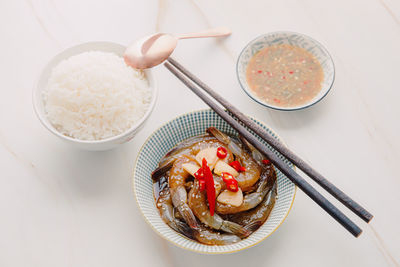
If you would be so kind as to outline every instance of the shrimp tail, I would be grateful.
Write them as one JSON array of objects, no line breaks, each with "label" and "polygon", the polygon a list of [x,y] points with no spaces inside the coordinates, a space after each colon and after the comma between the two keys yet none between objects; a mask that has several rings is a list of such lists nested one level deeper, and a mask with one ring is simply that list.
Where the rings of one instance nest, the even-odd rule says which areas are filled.
[{"label": "shrimp tail", "polygon": [[251,232],[242,226],[236,223],[229,221],[223,221],[222,225],[221,226],[221,230],[232,233],[242,238],[244,238],[250,235],[251,233]]},{"label": "shrimp tail", "polygon": [[175,230],[179,232],[185,236],[193,239],[194,237],[193,229],[192,229],[185,223],[181,221],[176,219],[174,222],[174,224]]},{"label": "shrimp tail", "polygon": [[256,149],[241,135],[239,133],[239,139],[242,143],[246,151],[251,154],[253,149],[253,148]]},{"label": "shrimp tail", "polygon": [[252,156],[257,162],[258,164],[262,166],[262,160],[266,158],[251,144],[241,135],[239,135],[239,138],[242,143],[244,147]]},{"label": "shrimp tail", "polygon": [[263,199],[265,195],[268,194],[274,184],[271,183],[275,181],[273,179],[269,179],[269,172],[265,171],[261,174],[261,175],[258,186],[255,192],[262,193]]},{"label": "shrimp tail", "polygon": [[174,160],[170,160],[161,165],[152,172],[151,176],[154,182],[158,181],[169,169],[173,166]]},{"label": "shrimp tail", "polygon": [[225,144],[229,144],[230,142],[230,138],[226,135],[217,129],[218,128],[213,127],[209,127],[207,130],[208,133],[212,135],[216,138],[221,142]]},{"label": "shrimp tail", "polygon": [[173,148],[165,154],[162,160],[168,159],[169,156],[170,158],[170,156],[175,154],[175,153],[181,149],[179,146],[177,146]]},{"label": "shrimp tail", "polygon": [[234,155],[238,155],[242,154],[242,149],[238,142],[235,142],[233,141],[229,143],[228,147],[232,152]]},{"label": "shrimp tail", "polygon": [[253,233],[255,231],[264,223],[262,222],[257,220],[255,221],[254,221],[250,223],[243,227]]},{"label": "shrimp tail", "polygon": [[232,153],[237,155],[240,154],[241,154],[242,148],[240,147],[239,143],[235,142],[228,136],[220,131],[214,127],[209,127],[207,130],[208,133],[212,135],[219,141],[227,145],[228,145],[228,147],[232,152]]},{"label": "shrimp tail", "polygon": [[186,222],[189,226],[191,228],[197,230],[195,229],[199,229],[199,225],[197,221],[195,216],[192,211],[189,207],[187,203],[182,203],[181,205],[177,207],[178,210]]}]

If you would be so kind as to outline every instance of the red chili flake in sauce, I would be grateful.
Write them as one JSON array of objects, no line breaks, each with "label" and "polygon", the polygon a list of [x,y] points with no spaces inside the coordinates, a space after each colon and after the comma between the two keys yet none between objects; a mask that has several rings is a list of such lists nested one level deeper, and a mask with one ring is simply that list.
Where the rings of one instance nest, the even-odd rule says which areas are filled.
[{"label": "red chili flake in sauce", "polygon": [[[292,107],[304,104],[311,98],[318,94],[321,88],[323,77],[323,71],[321,66],[317,59],[311,54],[304,49],[286,44],[271,46],[268,50],[268,56],[265,48],[261,50],[251,58],[246,70],[246,79],[251,90],[264,102],[283,107]],[[262,73],[257,72],[262,69]],[[277,100],[281,101],[278,104]]]},{"label": "red chili flake in sauce", "polygon": [[307,81],[302,82],[305,84],[306,84],[309,82]]},{"label": "red chili flake in sauce", "polygon": [[280,103],[280,100],[276,98],[274,98],[273,101],[277,103]]},{"label": "red chili flake in sauce", "polygon": [[262,70],[258,70],[258,73],[262,73]]}]

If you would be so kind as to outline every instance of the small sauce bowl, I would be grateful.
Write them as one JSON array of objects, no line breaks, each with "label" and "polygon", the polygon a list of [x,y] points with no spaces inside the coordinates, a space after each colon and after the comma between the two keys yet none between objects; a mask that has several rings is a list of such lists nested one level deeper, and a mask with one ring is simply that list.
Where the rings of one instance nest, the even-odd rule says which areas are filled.
[{"label": "small sauce bowl", "polygon": [[[335,75],[335,70],[333,61],[327,50],[317,41],[305,35],[299,33],[283,31],[279,31],[262,35],[248,43],[239,56],[236,65],[237,77],[242,88],[246,93],[249,96],[255,101],[262,105],[273,109],[285,111],[291,111],[303,109],[314,105],[326,96],[332,87]],[[255,54],[264,48],[282,44],[286,44],[302,48],[312,54],[319,62],[323,70],[324,76],[320,92],[311,100],[299,106],[288,107],[284,107],[267,103],[258,97],[251,89],[247,81],[246,74],[246,70],[251,59]]]}]

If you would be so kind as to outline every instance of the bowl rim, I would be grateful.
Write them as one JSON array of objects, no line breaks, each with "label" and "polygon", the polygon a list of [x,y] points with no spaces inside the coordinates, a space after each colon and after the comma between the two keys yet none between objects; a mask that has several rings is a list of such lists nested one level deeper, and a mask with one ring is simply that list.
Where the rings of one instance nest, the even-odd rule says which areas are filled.
[{"label": "bowl rim", "polygon": [[[281,111],[296,111],[300,110],[305,109],[314,105],[321,101],[331,90],[335,81],[335,65],[332,57],[328,51],[320,42],[309,36],[304,34],[292,31],[275,31],[259,35],[255,38],[248,42],[245,46],[241,51],[236,61],[236,75],[239,82],[240,86],[245,93],[252,99],[256,102],[266,107]],[[327,54],[327,57],[332,64],[333,69],[332,80],[325,93],[318,98],[312,101],[301,106],[293,107],[294,108],[288,107],[280,107],[271,105],[264,102],[255,97],[249,92],[247,86],[243,85],[239,77],[239,62],[244,52],[249,48],[250,48],[252,43],[257,40],[261,38],[273,34],[292,34],[304,37],[306,39],[308,39],[315,43],[317,46]]]},{"label": "bowl rim", "polygon": [[[46,121],[46,114],[39,111],[37,97],[38,94],[43,92],[44,88],[39,88],[39,83],[45,70],[59,57],[63,54],[80,47],[95,45],[108,45],[116,47],[125,48],[126,50],[126,46],[115,42],[105,41],[90,41],[70,46],[55,54],[40,68],[39,75],[37,75],[32,91],[32,103],[34,111],[41,124],[52,133],[60,138],[74,143],[95,145],[111,143],[118,140],[123,139],[142,126],[149,117],[154,108],[158,98],[158,84],[151,69],[142,70],[145,72],[146,78],[149,82],[149,85],[151,80],[152,95],[150,103],[145,113],[142,118],[128,129],[120,134],[99,140],[84,140],[71,137],[64,135],[55,129],[47,119]],[[92,50],[88,49],[87,51],[104,51],[104,50],[92,48]],[[59,58],[55,64],[57,64],[67,58]],[[73,54],[78,55],[79,53]]]},{"label": "bowl rim", "polygon": [[[152,137],[163,127],[169,123],[181,117],[200,112],[213,110],[205,108],[206,109],[199,109],[184,113],[176,116],[166,122],[162,124],[157,128],[146,138],[137,154],[135,161],[131,179],[132,181],[132,187],[137,206],[142,216],[147,224],[152,228],[155,233],[163,239],[182,249],[200,254],[215,255],[236,253],[246,249],[248,249],[257,245],[266,239],[274,233],[281,226],[288,216],[293,206],[296,197],[297,189],[297,185],[293,183],[294,187],[294,191],[292,199],[289,208],[284,216],[278,225],[267,235],[263,237],[258,241],[238,249],[231,250],[227,251],[199,251],[195,249],[189,248],[170,240],[157,230],[157,229],[148,219],[145,215],[139,203],[135,185],[135,175],[140,154],[142,153],[145,146]],[[263,122],[254,118],[250,116],[250,118],[255,120],[263,124],[269,128],[286,147],[286,144],[281,137],[273,129]],[[184,238],[188,239],[187,237],[177,232],[175,233],[179,235]],[[297,166],[293,165],[293,170],[296,171],[296,167]]]}]

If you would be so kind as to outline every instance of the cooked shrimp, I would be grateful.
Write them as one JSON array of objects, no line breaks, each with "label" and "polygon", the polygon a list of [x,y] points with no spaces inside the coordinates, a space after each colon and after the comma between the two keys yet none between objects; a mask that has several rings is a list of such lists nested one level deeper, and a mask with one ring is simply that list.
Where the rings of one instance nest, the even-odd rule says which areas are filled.
[{"label": "cooked shrimp", "polygon": [[[172,159],[176,159],[182,155],[189,155],[194,156],[201,150],[212,147],[217,147],[221,146],[227,148],[226,145],[222,142],[220,142],[217,138],[208,136],[206,136],[199,139],[193,139],[196,140],[201,140],[196,143],[190,145],[186,147],[183,147],[179,150],[174,153],[170,154],[168,153],[163,159],[160,164],[160,165],[164,165],[164,164]],[[233,156],[231,150],[227,149],[227,156],[224,160],[225,162],[229,162],[233,160]]]},{"label": "cooked shrimp", "polygon": [[156,202],[156,206],[160,213],[162,220],[169,226],[176,231],[181,233],[185,235],[190,238],[193,237],[189,226],[174,217],[174,212],[171,198],[168,186],[167,179],[164,177],[160,179],[160,187],[161,191],[159,192],[159,196]]},{"label": "cooked shrimp", "polygon": [[275,204],[277,192],[277,185],[275,182],[273,186],[269,193],[259,205],[255,208],[241,213],[230,215],[230,220],[247,226],[244,227],[253,233],[256,230],[266,221],[270,214]]},{"label": "cooked shrimp", "polygon": [[204,135],[194,136],[189,138],[181,142],[177,145],[171,150],[166,154],[164,156],[161,160],[160,163],[161,166],[167,158],[175,157],[183,151],[189,148],[195,144],[202,141],[205,141],[216,138],[207,134],[202,134]]},{"label": "cooked shrimp", "polygon": [[239,135],[239,138],[242,143],[243,144],[245,149],[249,152],[254,160],[261,166],[265,166],[266,165],[262,162],[265,158],[266,159],[255,147],[246,140],[243,136]]},{"label": "cooked shrimp", "polygon": [[228,146],[228,147],[236,157],[236,159],[240,161],[242,166],[246,168],[246,171],[240,172],[236,179],[240,188],[244,192],[250,191],[255,183],[259,180],[261,172],[261,167],[242,147],[228,136],[223,133],[214,127],[211,127],[206,130],[214,136],[221,142]]},{"label": "cooked shrimp", "polygon": [[218,196],[220,192],[224,191],[226,189],[226,185],[221,176],[220,176],[213,174],[214,181],[214,185],[216,193],[216,197]]},{"label": "cooked shrimp", "polygon": [[170,172],[168,181],[169,183],[169,187],[173,205],[180,212],[184,219],[191,228],[197,229],[199,226],[196,219],[192,211],[189,207],[187,203],[187,193],[185,187],[185,182],[189,175],[183,168],[182,164],[191,162],[195,162],[195,159],[185,155],[178,158],[174,163],[172,167],[169,172]]},{"label": "cooked shrimp", "polygon": [[241,240],[239,237],[233,234],[221,234],[221,233],[210,230],[205,227],[201,227],[201,229],[197,231],[193,231],[192,235],[193,235],[195,239],[201,243],[209,245],[227,245],[235,243]]},{"label": "cooked shrimp", "polygon": [[196,180],[193,187],[189,193],[189,205],[192,210],[198,219],[203,223],[214,229],[223,231],[237,235],[242,238],[249,236],[249,231],[240,225],[232,222],[224,220],[217,214],[211,215],[208,207],[206,203],[206,197],[205,192],[200,191],[199,184]]},{"label": "cooked shrimp", "polygon": [[194,238],[201,243],[209,245],[227,245],[235,243],[241,240],[239,237],[233,234],[222,234],[218,232],[213,231],[202,226],[200,226],[198,230],[191,229],[188,225],[178,219],[183,219],[182,215],[178,212],[174,212],[168,186],[166,179],[163,176],[160,180],[160,190],[159,197],[157,200],[156,205],[160,212],[161,217],[163,221],[173,229],[178,232],[190,238]]},{"label": "cooked shrimp", "polygon": [[[272,164],[264,164],[264,156],[243,138],[239,137],[243,143],[233,137],[228,136],[213,127],[207,130],[208,134],[189,138],[180,143],[162,158],[157,169],[152,174],[154,185],[155,195],[157,196],[156,205],[164,222],[174,230],[201,243],[209,245],[226,245],[235,243],[248,236],[257,229],[266,221],[274,206],[277,193],[276,174]],[[206,198],[206,191],[201,191],[198,179],[187,179],[195,174],[202,158],[206,158],[213,173],[215,192],[215,213],[211,217],[208,201],[214,201]],[[224,172],[232,173],[238,182],[240,193],[233,196],[226,194],[227,185],[220,175]],[[222,162],[229,163],[237,159],[246,170],[237,172]],[[223,159],[218,158],[217,147],[224,147],[228,155]],[[220,192],[225,194],[221,197]]]},{"label": "cooked shrimp", "polygon": [[225,162],[231,162],[233,159],[233,155],[231,151],[226,147],[226,145],[216,139],[215,137],[207,135],[203,135],[197,138],[197,136],[190,138],[190,142],[185,141],[179,144],[179,149],[173,149],[173,152],[169,152],[164,156],[159,164],[158,168],[153,171],[152,176],[153,180],[156,181],[162,176],[162,174],[169,170],[173,165],[176,160],[183,155],[192,156],[194,157],[200,150],[211,147],[217,147],[221,146],[227,148],[227,156],[222,160]]},{"label": "cooked shrimp", "polygon": [[163,163],[163,165],[159,165],[159,167],[154,170],[151,175],[153,182],[157,182],[173,165],[174,161],[175,163],[175,158],[174,160],[170,160]]},{"label": "cooked shrimp", "polygon": [[276,177],[275,172],[273,166],[270,164],[264,168],[259,181],[258,186],[255,192],[248,194],[244,196],[242,205],[236,207],[226,204],[221,203],[217,201],[216,204],[216,212],[220,214],[231,214],[240,212],[248,210],[253,208],[257,206],[264,198],[274,185]]},{"label": "cooked shrimp", "polygon": [[233,234],[225,234],[214,231],[201,225],[200,224],[200,228],[196,230],[192,229],[184,223],[180,223],[186,225],[186,227],[181,227],[179,230],[182,234],[190,238],[196,239],[199,242],[208,245],[227,245],[235,243],[241,240],[239,237]]}]

